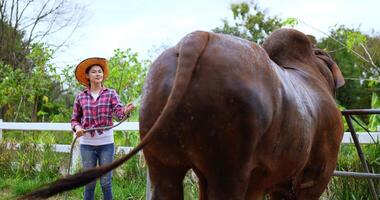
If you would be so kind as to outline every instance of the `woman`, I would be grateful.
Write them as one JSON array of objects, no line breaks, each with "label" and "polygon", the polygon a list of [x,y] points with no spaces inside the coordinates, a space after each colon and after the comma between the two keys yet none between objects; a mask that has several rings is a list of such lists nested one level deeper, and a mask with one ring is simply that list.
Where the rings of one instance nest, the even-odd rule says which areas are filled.
[{"label": "woman", "polygon": [[[96,167],[98,162],[101,166],[112,162],[114,157],[114,142],[113,129],[87,132],[84,132],[84,129],[99,127],[112,126],[112,116],[117,116],[120,120],[130,113],[134,107],[131,103],[123,107],[115,90],[104,87],[102,82],[108,77],[109,71],[106,59],[94,57],[83,60],[76,68],[75,73],[76,79],[87,88],[78,94],[75,98],[71,123],[72,128],[76,135],[79,139],[81,156],[84,169]],[[109,200],[113,199],[111,182],[112,174],[111,172],[101,177],[100,181],[103,194],[105,200]],[[85,186],[84,196],[84,200],[94,200],[95,192],[96,181]]]}]

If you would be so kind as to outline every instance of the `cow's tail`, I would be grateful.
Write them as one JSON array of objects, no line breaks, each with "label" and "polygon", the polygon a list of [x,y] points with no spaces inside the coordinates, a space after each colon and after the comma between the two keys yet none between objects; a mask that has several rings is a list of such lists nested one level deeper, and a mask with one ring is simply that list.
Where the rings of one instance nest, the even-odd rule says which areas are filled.
[{"label": "cow's tail", "polygon": [[173,84],[173,87],[167,101],[161,113],[151,128],[139,144],[129,153],[123,157],[114,161],[110,164],[88,170],[62,178],[40,189],[27,194],[19,198],[19,200],[26,199],[36,199],[47,198],[56,194],[86,185],[119,166],[129,159],[141,150],[144,146],[150,142],[155,135],[154,133],[159,129],[168,117],[170,115],[174,112],[186,91],[190,82],[194,70],[198,62],[198,60],[207,44],[209,37],[209,33],[198,31],[188,34],[179,44],[179,53],[178,62],[175,80]]}]

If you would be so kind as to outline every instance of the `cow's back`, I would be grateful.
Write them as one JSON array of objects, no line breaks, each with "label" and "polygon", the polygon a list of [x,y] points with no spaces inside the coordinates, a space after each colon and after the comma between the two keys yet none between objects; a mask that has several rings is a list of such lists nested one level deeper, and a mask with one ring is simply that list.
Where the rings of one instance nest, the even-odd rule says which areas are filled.
[{"label": "cow's back", "polygon": [[[261,135],[270,125],[276,104],[277,98],[272,92],[277,87],[278,79],[272,76],[272,72],[268,62],[268,57],[263,49],[254,43],[231,36],[216,34],[210,34],[210,38],[208,44],[200,58],[182,105],[183,111],[179,111],[178,116],[183,116],[183,124],[190,129],[188,133],[184,133],[183,137],[193,138],[197,135],[197,144],[190,140],[189,144],[194,146],[209,146],[211,143],[224,152],[236,149],[232,147],[236,141],[237,149],[241,147],[247,148],[251,148]],[[253,145],[241,145],[240,143],[249,141]],[[242,124],[250,123],[249,128]],[[257,134],[252,134],[252,131],[257,132]],[[188,117],[193,120],[187,121]],[[218,137],[218,141],[213,139]]]},{"label": "cow's back", "polygon": [[[278,96],[276,88],[280,82],[278,78],[273,75],[273,71],[270,67],[269,59],[265,51],[254,43],[231,36],[210,33],[208,43],[198,61],[190,83],[180,104],[174,116],[162,129],[164,133],[160,140],[153,142],[147,150],[156,151],[155,154],[165,155],[168,160],[176,160],[206,170],[218,168],[222,171],[240,166],[240,163],[250,160],[254,161],[252,155],[256,145],[264,133],[270,128],[273,116],[281,98]],[[179,51],[178,47],[170,49],[158,58],[152,66],[146,86],[150,92],[142,109],[141,128],[147,130],[159,114],[170,92],[173,82],[178,63],[176,57]]]},{"label": "cow's back", "polygon": [[[245,181],[260,185],[264,188],[271,187],[299,173],[307,163],[313,149],[315,134],[319,131],[318,127],[324,126],[313,120],[324,116],[319,107],[324,104],[323,108],[333,108],[334,104],[331,96],[326,97],[322,87],[314,94],[312,85],[306,81],[308,77],[300,81],[294,81],[300,77],[291,75],[287,76],[286,70],[273,64],[264,50],[256,44],[235,37],[212,33],[208,33],[208,39],[207,44],[200,54],[189,83],[186,88],[181,88],[183,95],[171,116],[159,130],[158,135],[144,150],[150,170],[159,169],[153,176],[157,176],[164,165],[167,169],[194,169],[200,178],[201,186],[206,179],[210,188],[219,188],[214,197],[226,195],[233,196],[231,189]],[[149,92],[145,93],[140,116],[140,125],[142,137],[159,116],[175,83],[175,77],[178,69],[178,59],[181,55],[182,45],[181,41],[177,46],[166,51],[154,62],[150,70],[144,90]],[[337,115],[334,110],[332,115]],[[321,94],[322,98],[317,97]]]}]

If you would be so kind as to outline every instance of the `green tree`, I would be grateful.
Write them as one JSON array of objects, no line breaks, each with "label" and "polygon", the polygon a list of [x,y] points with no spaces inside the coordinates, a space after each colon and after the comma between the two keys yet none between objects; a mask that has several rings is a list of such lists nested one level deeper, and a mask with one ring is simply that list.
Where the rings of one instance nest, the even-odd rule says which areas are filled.
[{"label": "green tree", "polygon": [[113,52],[115,53],[109,60],[108,64],[110,69],[110,73],[109,78],[104,82],[107,86],[116,90],[120,96],[123,103],[131,102],[140,96],[142,88],[143,83],[145,79],[147,69],[148,61],[140,61],[138,58],[138,54],[133,52],[130,48],[124,51],[117,49]]},{"label": "green tree", "polygon": [[[16,73],[1,73],[0,76],[1,85],[11,84],[11,82],[2,80],[11,75],[15,78],[22,77],[30,81],[19,80],[19,84],[23,83],[25,88],[29,88],[28,86],[34,84],[39,87],[37,80],[33,82],[33,79],[37,79],[41,74],[44,81],[46,69],[40,69],[50,66],[44,66],[39,63],[34,63],[35,61],[39,62],[41,58],[33,57],[37,49],[36,45],[40,45],[42,41],[54,35],[54,42],[50,42],[49,48],[56,48],[48,53],[52,53],[68,42],[70,37],[77,28],[81,19],[83,19],[84,8],[78,4],[69,0],[60,0],[54,1],[50,0],[36,1],[0,0],[0,55],[1,67],[14,69]],[[25,90],[34,94],[26,98],[28,95],[18,95],[18,93],[12,93],[12,97],[7,99],[17,98],[19,100],[0,104],[0,118],[5,118],[10,117],[10,113],[17,112],[14,116],[15,121],[20,116],[18,112],[27,101],[35,101],[31,107],[35,108],[31,111],[33,120],[37,120],[39,105],[39,101],[44,97],[39,95],[42,89]],[[59,38],[56,33],[69,29],[69,34],[62,34],[67,37]],[[44,112],[40,112],[40,115],[44,116]],[[15,92],[21,91],[21,89],[17,89]],[[12,86],[20,87],[17,84]],[[9,89],[3,92],[8,93]],[[10,105],[17,105],[16,108]]]},{"label": "green tree", "polygon": [[224,19],[222,27],[218,27],[212,30],[212,32],[229,34],[243,38],[260,44],[273,31],[286,25],[292,26],[297,24],[297,20],[293,18],[288,18],[283,20],[276,16],[271,17],[267,15],[266,11],[259,8],[258,4],[255,1],[236,3],[231,4],[231,10],[233,14],[233,20],[232,25],[228,20]]},{"label": "green tree", "polygon": [[[378,115],[370,115],[369,117],[369,121],[368,126],[369,130],[376,131],[378,131],[378,126],[380,126],[380,116]],[[371,108],[376,109],[380,109],[380,99],[376,92],[372,93],[371,106]]]},{"label": "green tree", "polygon": [[3,63],[8,64],[14,68],[20,64],[22,63],[26,63],[26,61],[25,57],[28,52],[23,41],[24,33],[16,30],[7,23],[1,20],[0,21],[0,59]]},{"label": "green tree", "polygon": [[[40,43],[50,36],[54,37],[54,40],[50,39],[50,48],[59,48],[67,42],[72,34],[77,28],[83,18],[83,13],[85,13],[85,8],[76,2],[69,0],[45,0],[35,1],[31,0],[27,1],[13,0],[0,0],[0,49],[5,50],[6,55],[13,65],[17,65],[16,61],[23,58],[11,56],[15,54],[21,53],[25,56],[32,47],[31,45],[35,43]],[[66,31],[67,31],[64,38],[60,38],[56,33]],[[23,43],[19,43],[21,39]]]},{"label": "green tree", "polygon": [[0,80],[0,95],[7,97],[0,100],[0,107],[6,108],[3,117],[6,121],[44,121],[48,120],[50,116],[59,113],[59,107],[61,107],[59,99],[65,95],[62,95],[61,78],[55,70],[54,65],[50,63],[52,56],[52,51],[43,44],[33,44],[30,53],[25,58],[30,62],[32,67],[30,72],[23,71],[21,67],[17,67],[14,69],[9,64],[1,63],[0,64],[2,68],[0,76],[4,78]]},{"label": "green tree", "polygon": [[13,119],[14,115],[12,114],[21,108],[22,104],[25,99],[22,99],[22,93],[24,92],[24,88],[22,84],[23,81],[26,80],[26,74],[20,69],[13,69],[13,67],[3,62],[0,62],[0,68],[1,66],[0,75],[1,79],[0,80],[0,106],[2,109],[2,114],[0,117],[7,120],[9,119]]},{"label": "green tree", "polygon": [[[378,58],[368,57],[366,52],[377,52],[376,49],[380,47],[380,42],[378,38],[363,34],[358,28],[348,28],[344,26],[335,26],[330,31],[330,37],[322,38],[317,44],[318,47],[323,49],[330,53],[334,60],[339,66],[346,80],[346,83],[344,87],[338,90],[337,94],[337,98],[340,104],[348,109],[359,108],[371,108],[371,97],[373,92],[378,92],[378,84],[373,81],[366,81],[369,79],[378,79],[378,69],[375,64],[380,62]],[[373,64],[368,60],[373,60]]]}]

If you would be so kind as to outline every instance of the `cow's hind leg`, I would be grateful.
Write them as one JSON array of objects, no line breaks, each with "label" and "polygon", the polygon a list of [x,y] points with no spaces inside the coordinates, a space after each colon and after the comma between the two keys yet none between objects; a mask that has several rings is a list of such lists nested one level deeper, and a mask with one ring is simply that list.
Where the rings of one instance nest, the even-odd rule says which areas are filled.
[{"label": "cow's hind leg", "polygon": [[219,200],[223,199],[240,200],[245,200],[247,189],[248,187],[249,177],[244,177],[237,173],[233,173],[229,174],[227,170],[226,173],[223,173],[217,176],[211,176],[206,174],[207,184],[207,198],[210,200]]},{"label": "cow's hind leg", "polygon": [[326,188],[329,182],[334,170],[336,167],[337,157],[339,146],[340,138],[338,137],[334,138],[335,142],[332,137],[325,140],[321,140],[315,145],[313,147],[310,158],[308,163],[305,167],[301,175],[297,180],[294,189],[297,199],[302,200],[318,200]]},{"label": "cow's hind leg", "polygon": [[303,172],[302,176],[298,177],[296,182],[289,181],[288,184],[279,185],[274,190],[270,192],[270,199],[273,200],[319,200],[329,181],[332,173],[335,167],[335,161],[327,161],[326,165],[321,165],[323,163],[313,162],[306,166]]},{"label": "cow's hind leg", "polygon": [[296,198],[292,188],[292,184],[290,180],[289,182],[283,183],[275,186],[273,190],[269,193],[270,199],[271,200],[294,200],[298,199]]},{"label": "cow's hind leg", "polygon": [[306,168],[303,176],[308,178],[304,178],[297,186],[294,190],[295,190],[296,199],[299,200],[318,200],[326,188],[335,167],[335,162],[332,163],[330,162],[326,164],[325,168],[322,168],[322,165],[318,170],[318,167],[309,166]]},{"label": "cow's hind leg", "polygon": [[249,184],[247,192],[246,197],[247,200],[263,200],[265,197],[266,189],[266,185],[267,185],[264,181],[267,176],[267,175],[266,171],[261,168],[257,167],[251,171],[251,173],[250,184]]},{"label": "cow's hind leg", "polygon": [[181,166],[172,166],[164,165],[159,162],[154,162],[149,165],[149,171],[153,193],[152,196],[152,200],[180,200],[184,198],[183,191],[183,185],[182,183],[188,169],[188,168]]}]

